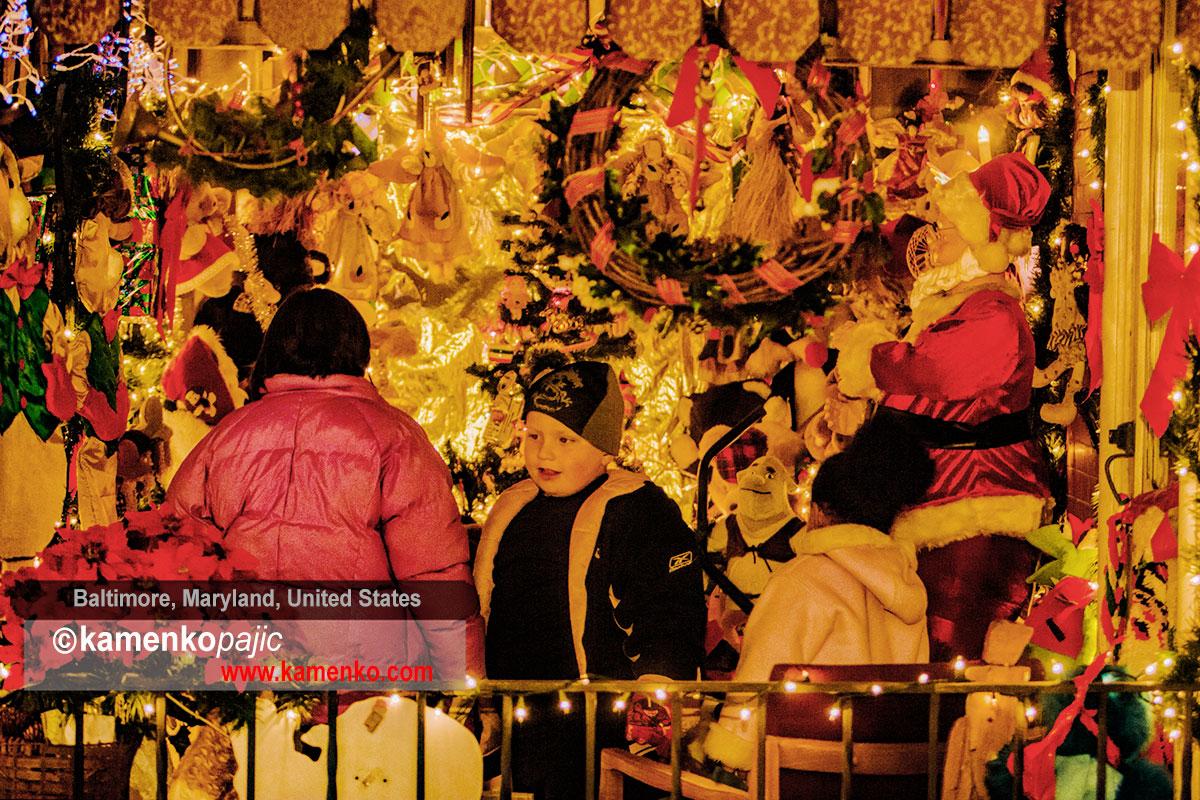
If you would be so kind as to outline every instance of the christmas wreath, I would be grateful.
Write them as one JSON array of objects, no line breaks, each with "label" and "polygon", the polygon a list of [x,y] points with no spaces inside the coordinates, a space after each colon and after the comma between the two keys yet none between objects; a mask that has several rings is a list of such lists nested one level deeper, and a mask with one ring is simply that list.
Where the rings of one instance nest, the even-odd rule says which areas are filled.
[{"label": "christmas wreath", "polygon": [[[882,219],[882,201],[873,191],[871,152],[866,136],[866,108],[862,97],[843,98],[830,91],[830,75],[818,61],[809,73],[808,90],[793,99],[793,108],[807,102],[813,113],[800,110],[810,141],[805,149],[796,148],[797,131],[775,138],[792,187],[819,209],[819,216],[807,218],[766,258],[760,241],[723,235],[720,240],[690,239],[654,221],[643,198],[622,198],[620,181],[607,163],[619,139],[617,112],[629,107],[655,66],[615,53],[600,60],[581,100],[569,112],[569,130],[551,132],[561,137],[562,195],[570,209],[571,226],[597,272],[589,275],[603,285],[610,283],[642,307],[684,307],[715,321],[741,318],[785,299],[791,308],[820,309],[829,295],[828,281],[816,281],[841,268],[865,223]],[[686,57],[676,94],[690,90],[685,85]]]}]

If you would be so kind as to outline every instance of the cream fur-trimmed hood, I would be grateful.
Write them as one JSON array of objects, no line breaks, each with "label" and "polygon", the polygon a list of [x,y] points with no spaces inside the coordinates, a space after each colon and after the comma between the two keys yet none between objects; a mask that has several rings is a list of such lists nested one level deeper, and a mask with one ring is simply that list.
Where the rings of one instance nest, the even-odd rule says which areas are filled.
[{"label": "cream fur-trimmed hood", "polygon": [[[881,606],[907,624],[915,624],[924,620],[927,602],[925,590],[917,575],[916,548],[912,542],[899,541],[873,528],[854,524],[839,524],[806,532],[800,539],[800,555],[824,555],[853,576],[878,600]],[[897,570],[897,552],[903,563],[898,577]]]}]

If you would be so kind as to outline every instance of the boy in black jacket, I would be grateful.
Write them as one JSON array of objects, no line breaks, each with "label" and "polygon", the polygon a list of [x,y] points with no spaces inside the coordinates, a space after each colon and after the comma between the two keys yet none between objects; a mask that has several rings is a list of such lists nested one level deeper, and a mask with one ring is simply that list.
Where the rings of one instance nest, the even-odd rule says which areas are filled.
[{"label": "boy in black jacket", "polygon": [[[694,539],[677,506],[646,477],[610,466],[621,440],[624,406],[615,374],[606,364],[580,361],[539,376],[527,393],[524,453],[530,479],[504,492],[489,515],[479,546],[474,572],[487,625],[486,650],[488,676],[497,679],[695,679],[703,653],[705,609],[700,568],[694,557]],[[529,719],[514,730],[513,776],[515,790],[534,792],[540,800],[583,797],[583,713],[562,714],[556,696],[529,705]],[[596,737],[601,746],[619,741],[620,721],[602,702]]]}]

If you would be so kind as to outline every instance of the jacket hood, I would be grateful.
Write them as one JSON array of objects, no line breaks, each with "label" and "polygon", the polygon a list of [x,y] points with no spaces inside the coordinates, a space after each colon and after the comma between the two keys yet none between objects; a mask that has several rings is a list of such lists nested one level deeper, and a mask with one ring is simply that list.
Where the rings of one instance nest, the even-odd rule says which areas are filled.
[{"label": "jacket hood", "polygon": [[855,524],[842,524],[806,531],[800,538],[800,554],[820,554],[829,558],[860,581],[868,592],[874,595],[883,607],[906,624],[915,624],[924,620],[927,606],[926,590],[918,576],[915,546],[908,542],[901,542],[873,528]]}]

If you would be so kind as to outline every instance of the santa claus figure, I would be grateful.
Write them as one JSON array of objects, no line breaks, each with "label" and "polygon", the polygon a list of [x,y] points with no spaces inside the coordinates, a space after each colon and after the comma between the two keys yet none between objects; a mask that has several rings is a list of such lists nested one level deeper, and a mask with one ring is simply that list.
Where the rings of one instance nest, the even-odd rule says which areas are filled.
[{"label": "santa claus figure", "polygon": [[857,359],[845,352],[838,362],[844,383],[858,377],[880,402],[875,414],[916,434],[929,448],[936,465],[935,479],[921,503],[902,512],[891,531],[895,538],[916,542],[920,551],[918,573],[927,587],[931,661],[980,657],[987,627],[994,620],[1015,618],[1029,594],[1025,578],[1034,570],[1037,552],[1021,537],[1041,524],[1049,499],[1044,461],[1031,436],[1029,414],[1036,351],[1015,280],[1005,273],[1012,258],[1029,248],[1029,228],[1038,221],[1051,191],[1046,180],[1021,153],[1004,155],[940,184],[929,193],[935,222],[915,232],[907,248],[907,262],[915,281],[911,291],[912,325],[901,341],[861,341]]}]

